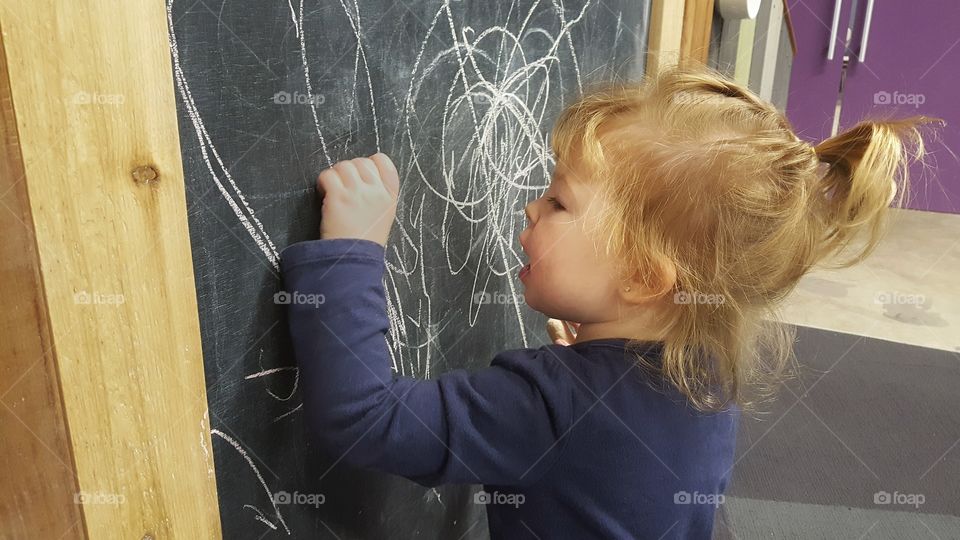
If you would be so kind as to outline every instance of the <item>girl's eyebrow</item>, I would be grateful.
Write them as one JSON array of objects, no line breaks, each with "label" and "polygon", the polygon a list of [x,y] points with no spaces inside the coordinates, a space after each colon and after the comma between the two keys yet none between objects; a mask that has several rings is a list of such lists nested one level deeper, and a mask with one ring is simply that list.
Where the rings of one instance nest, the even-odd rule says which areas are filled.
[{"label": "girl's eyebrow", "polygon": [[552,182],[564,197],[564,204],[569,207],[576,204],[577,200],[575,194],[564,177],[560,173],[555,173]]},{"label": "girl's eyebrow", "polygon": [[563,190],[571,194],[572,194],[571,186],[566,175],[562,173],[556,172],[554,175],[554,180],[557,184],[563,188]]}]

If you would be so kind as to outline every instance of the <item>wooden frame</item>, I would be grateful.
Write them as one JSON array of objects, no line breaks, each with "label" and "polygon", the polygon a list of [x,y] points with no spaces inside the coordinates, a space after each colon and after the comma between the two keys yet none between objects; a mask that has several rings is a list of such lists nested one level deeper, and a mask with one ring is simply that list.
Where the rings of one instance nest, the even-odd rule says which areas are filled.
[{"label": "wooden frame", "polygon": [[680,51],[681,58],[693,60],[702,64],[707,64],[714,11],[714,0],[687,0],[684,11]]},{"label": "wooden frame", "polygon": [[680,62],[690,60],[703,64],[707,64],[714,9],[714,0],[652,0],[651,5],[646,68],[647,73],[653,73],[665,67],[676,65]]},{"label": "wooden frame", "polygon": [[685,6],[683,0],[652,0],[649,27],[646,72],[651,74],[671,65],[676,65],[681,57],[681,51]]},{"label": "wooden frame", "polygon": [[107,0],[39,1],[0,3],[0,127],[4,142],[0,157],[0,256],[3,270],[0,291],[5,304],[0,316],[0,450],[5,497],[0,500],[0,538],[220,538],[220,528],[179,141],[164,2],[133,2],[120,9]]}]

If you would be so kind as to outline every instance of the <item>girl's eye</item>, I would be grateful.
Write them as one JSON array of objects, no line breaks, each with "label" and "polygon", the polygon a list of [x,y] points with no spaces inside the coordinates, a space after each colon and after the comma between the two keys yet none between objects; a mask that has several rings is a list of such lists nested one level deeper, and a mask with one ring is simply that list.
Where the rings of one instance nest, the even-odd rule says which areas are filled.
[{"label": "girl's eye", "polygon": [[555,197],[547,197],[547,201],[550,202],[553,207],[557,210],[563,210],[564,208]]}]

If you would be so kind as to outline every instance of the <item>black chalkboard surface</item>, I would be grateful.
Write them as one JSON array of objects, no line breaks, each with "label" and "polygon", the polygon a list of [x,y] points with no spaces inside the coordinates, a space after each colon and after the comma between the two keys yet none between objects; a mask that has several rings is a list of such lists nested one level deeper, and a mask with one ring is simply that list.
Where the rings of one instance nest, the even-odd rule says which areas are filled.
[{"label": "black chalkboard surface", "polygon": [[314,185],[319,171],[337,161],[382,151],[391,156],[401,173],[401,198],[387,253],[386,290],[392,324],[389,337],[396,373],[429,379],[451,369],[484,367],[501,350],[548,343],[543,316],[524,306],[516,274],[520,261],[517,237],[524,226],[523,206],[546,189],[550,174],[548,132],[558,113],[591,80],[637,76],[642,66],[637,54],[645,42],[648,2],[613,0],[568,2],[464,0],[253,1],[167,0],[194,268],[198,297],[215,470],[224,538],[486,538],[485,507],[474,502],[475,486],[423,487],[399,477],[349,468],[319,455],[305,443],[301,423],[301,402],[279,289],[278,254],[288,244],[317,237],[319,214]]}]

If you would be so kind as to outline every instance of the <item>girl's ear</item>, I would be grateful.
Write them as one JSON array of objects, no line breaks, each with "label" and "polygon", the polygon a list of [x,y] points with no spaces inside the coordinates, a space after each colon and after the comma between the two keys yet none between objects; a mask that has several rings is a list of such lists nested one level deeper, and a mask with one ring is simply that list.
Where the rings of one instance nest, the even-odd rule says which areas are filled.
[{"label": "girl's ear", "polygon": [[640,272],[636,271],[626,279],[622,281],[619,292],[622,299],[626,302],[632,304],[642,304],[659,297],[673,289],[676,282],[676,265],[666,257],[660,256],[656,259],[656,267],[653,272],[653,278],[650,284],[644,283]]}]

